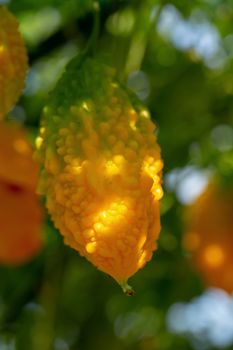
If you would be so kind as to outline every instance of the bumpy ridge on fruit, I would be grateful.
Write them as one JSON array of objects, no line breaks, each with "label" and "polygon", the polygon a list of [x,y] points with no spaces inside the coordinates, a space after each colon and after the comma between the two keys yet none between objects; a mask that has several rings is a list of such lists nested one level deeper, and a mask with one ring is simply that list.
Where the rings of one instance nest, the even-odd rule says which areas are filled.
[{"label": "bumpy ridge on fruit", "polygon": [[116,81],[114,70],[91,59],[81,63],[76,58],[69,66],[57,86],[44,110],[44,115],[37,143],[38,152],[37,157],[42,166],[40,192],[46,194],[48,209],[56,226],[61,232],[66,243],[78,251],[101,270],[112,276],[125,287],[127,279],[150,260],[155,249],[160,229],[159,201],[162,197],[161,178],[162,161],[160,157],[160,150],[154,134],[155,126],[151,121],[149,113],[138,99]]},{"label": "bumpy ridge on fruit", "polygon": [[18,29],[18,23],[15,17],[8,11],[6,7],[0,5],[0,119],[2,119],[10,110],[17,101],[21,93],[24,86],[24,81],[27,69],[28,69],[27,56],[23,41]]}]

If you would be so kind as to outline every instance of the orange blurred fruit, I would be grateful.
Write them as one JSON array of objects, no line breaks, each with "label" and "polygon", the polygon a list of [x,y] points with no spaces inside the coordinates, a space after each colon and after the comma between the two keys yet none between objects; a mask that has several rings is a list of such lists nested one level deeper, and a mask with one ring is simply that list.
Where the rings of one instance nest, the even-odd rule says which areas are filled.
[{"label": "orange blurred fruit", "polygon": [[17,184],[20,186],[25,187],[34,191],[36,187],[38,179],[38,174],[39,168],[36,162],[33,161],[33,149],[28,141],[26,131],[15,123],[10,123],[0,122],[0,180],[9,183]]},{"label": "orange blurred fruit", "polygon": [[4,182],[0,182],[0,263],[11,264],[21,263],[28,260],[36,254],[37,254],[40,249],[42,244],[41,229],[41,219],[42,221],[41,209],[38,203],[38,199],[35,193],[17,185]]},{"label": "orange blurred fruit", "polygon": [[26,50],[21,36],[18,27],[19,26],[17,20],[11,12],[4,6],[0,5],[0,121],[7,114],[17,101],[23,89],[25,77],[28,67],[28,62]]},{"label": "orange blurred fruit", "polygon": [[189,208],[187,212],[187,231],[183,238],[183,244],[186,249],[191,252],[194,265],[200,273],[206,285],[221,288],[229,292],[233,292],[233,189],[224,189],[220,187],[216,181],[212,181],[201,195]]},{"label": "orange blurred fruit", "polygon": [[24,129],[15,124],[8,124],[0,121],[0,263],[7,264],[12,264],[21,263],[28,260],[38,252],[42,245],[41,229],[42,219],[42,212],[35,192],[38,176],[38,167],[32,159],[32,149],[27,139]]}]

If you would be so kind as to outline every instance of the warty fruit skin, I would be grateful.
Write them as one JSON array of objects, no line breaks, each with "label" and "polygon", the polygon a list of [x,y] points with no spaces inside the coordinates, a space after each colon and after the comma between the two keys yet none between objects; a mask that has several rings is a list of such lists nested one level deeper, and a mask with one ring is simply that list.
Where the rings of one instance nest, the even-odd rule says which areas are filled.
[{"label": "warty fruit skin", "polygon": [[125,88],[119,84],[115,77],[115,71],[107,66],[92,59],[88,59],[80,63],[76,58],[69,66],[52,94],[44,112],[40,135],[37,140],[38,159],[42,166],[40,192],[46,194],[48,210],[56,226],[64,237],[65,243],[77,250],[99,269],[110,275],[122,285],[152,257],[160,230],[160,218],[159,201],[163,194],[161,186],[161,170],[163,166],[158,145],[154,133],[155,126],[152,122],[149,114],[140,101]]},{"label": "warty fruit skin", "polygon": [[28,67],[28,60],[26,50],[18,27],[19,27],[17,20],[11,12],[4,6],[0,5],[0,120],[4,118],[5,116],[11,109],[17,101],[23,90],[25,77]]}]

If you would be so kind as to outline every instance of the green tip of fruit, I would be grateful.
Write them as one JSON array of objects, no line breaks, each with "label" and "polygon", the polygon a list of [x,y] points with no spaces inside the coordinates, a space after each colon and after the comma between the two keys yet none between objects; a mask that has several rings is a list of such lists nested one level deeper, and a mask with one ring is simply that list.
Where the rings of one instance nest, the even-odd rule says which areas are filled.
[{"label": "green tip of fruit", "polygon": [[128,296],[133,296],[135,293],[131,286],[130,285],[129,286],[127,282],[123,282],[121,283],[120,284],[120,285],[124,293]]}]

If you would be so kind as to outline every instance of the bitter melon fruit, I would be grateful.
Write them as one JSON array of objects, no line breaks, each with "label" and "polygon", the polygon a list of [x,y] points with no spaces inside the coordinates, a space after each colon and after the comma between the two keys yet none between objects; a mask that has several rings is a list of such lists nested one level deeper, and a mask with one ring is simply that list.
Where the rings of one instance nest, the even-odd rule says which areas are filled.
[{"label": "bitter melon fruit", "polygon": [[79,61],[76,57],[68,66],[66,71],[53,92],[43,114],[40,135],[37,139],[37,156],[41,166],[41,181],[39,191],[47,196],[47,207],[55,225],[64,237],[65,243],[75,249],[99,269],[112,276],[128,294],[132,293],[127,284],[127,279],[151,259],[160,230],[160,216],[159,201],[163,194],[161,186],[161,170],[163,166],[155,134],[155,128],[148,111],[139,100],[117,81],[115,70],[91,58]]},{"label": "bitter melon fruit", "polygon": [[229,292],[233,292],[233,258],[232,254],[233,238],[233,189],[220,188],[218,181],[214,178],[209,184],[205,190],[186,211],[186,219],[187,231],[183,238],[184,248],[191,253],[193,264],[202,277],[204,282],[207,286],[221,288]]},{"label": "bitter melon fruit", "polygon": [[38,167],[32,157],[33,153],[32,149],[27,139],[24,129],[15,124],[6,123],[2,121],[0,124],[0,264],[12,265],[26,262],[28,260],[38,253],[42,246],[43,242],[41,234],[42,219],[43,217],[42,212],[36,192],[36,186],[38,179]]}]

